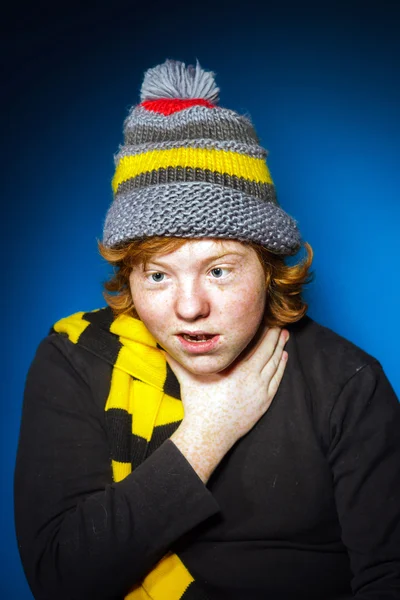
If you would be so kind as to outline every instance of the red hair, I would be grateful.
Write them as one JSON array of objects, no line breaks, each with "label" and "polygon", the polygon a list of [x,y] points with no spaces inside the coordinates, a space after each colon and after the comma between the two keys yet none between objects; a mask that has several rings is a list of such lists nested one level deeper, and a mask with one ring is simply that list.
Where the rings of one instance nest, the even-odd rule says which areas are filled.
[{"label": "red hair", "polygon": [[[305,314],[308,307],[302,296],[303,286],[312,280],[310,269],[313,257],[312,247],[307,243],[303,244],[307,255],[295,265],[287,265],[283,256],[272,253],[260,245],[249,242],[241,242],[255,251],[264,270],[268,292],[265,316],[266,325],[283,327],[300,319]],[[99,240],[98,245],[101,256],[114,267],[114,274],[108,281],[104,282],[104,289],[103,296],[115,315],[126,314],[138,318],[134,307],[130,290],[129,277],[133,267],[139,263],[146,264],[150,258],[157,254],[167,254],[178,249],[194,238],[158,237],[152,237],[144,240],[135,240],[117,248],[107,248]],[[214,241],[223,241],[216,238]]]}]

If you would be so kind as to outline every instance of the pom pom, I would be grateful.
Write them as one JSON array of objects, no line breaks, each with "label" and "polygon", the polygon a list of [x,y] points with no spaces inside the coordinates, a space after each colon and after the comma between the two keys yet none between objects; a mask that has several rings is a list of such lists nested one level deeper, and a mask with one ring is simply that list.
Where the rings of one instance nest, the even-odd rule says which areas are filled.
[{"label": "pom pom", "polygon": [[219,89],[216,85],[213,72],[207,72],[202,69],[197,59],[196,66],[190,65],[186,66],[183,62],[168,59],[164,63],[146,71],[141,89],[141,101],[171,98],[189,99],[200,98],[207,100],[214,104],[218,103],[219,95]]}]

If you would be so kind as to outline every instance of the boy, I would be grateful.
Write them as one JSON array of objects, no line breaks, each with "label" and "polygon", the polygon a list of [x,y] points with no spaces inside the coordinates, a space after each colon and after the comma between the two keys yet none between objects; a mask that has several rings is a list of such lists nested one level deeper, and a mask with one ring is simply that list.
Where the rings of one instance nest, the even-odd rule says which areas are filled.
[{"label": "boy", "polygon": [[278,205],[263,151],[249,119],[217,106],[218,91],[212,74],[171,60],[145,73],[140,104],[131,110],[125,122],[125,141],[116,157],[113,201],[106,218],[101,253],[116,269],[106,288],[107,308],[61,319],[40,346],[27,379],[15,480],[16,522],[22,562],[35,599],[141,599],[260,598],[400,599],[400,406],[377,360],[307,317],[301,289],[308,280],[313,251],[305,243],[306,259],[290,267],[284,261],[302,246],[296,223]]}]

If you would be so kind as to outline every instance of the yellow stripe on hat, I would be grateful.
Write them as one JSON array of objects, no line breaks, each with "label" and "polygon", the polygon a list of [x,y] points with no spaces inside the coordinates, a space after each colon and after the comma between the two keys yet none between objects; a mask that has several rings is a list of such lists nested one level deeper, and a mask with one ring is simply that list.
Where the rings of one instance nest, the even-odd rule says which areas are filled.
[{"label": "yellow stripe on hat", "polygon": [[215,149],[179,148],[178,149],[156,150],[135,155],[123,156],[118,163],[112,183],[114,193],[116,193],[119,185],[123,182],[144,173],[163,168],[187,167],[204,169],[234,176],[261,183],[273,183],[269,170],[264,159],[256,158],[233,152]]}]

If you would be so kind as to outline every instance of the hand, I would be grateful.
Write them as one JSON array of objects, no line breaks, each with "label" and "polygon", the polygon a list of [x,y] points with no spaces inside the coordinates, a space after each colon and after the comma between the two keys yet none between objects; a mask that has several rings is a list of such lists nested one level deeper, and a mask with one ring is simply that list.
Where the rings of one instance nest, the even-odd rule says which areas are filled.
[{"label": "hand", "polygon": [[219,373],[210,375],[196,375],[188,371],[165,352],[167,361],[174,372],[181,386],[181,395],[184,408],[184,420],[171,438],[205,483],[216,466],[237,440],[248,432],[268,409],[277,391],[284,372],[288,356],[284,348],[290,333],[278,328],[270,328],[261,333],[256,342],[227,369]]}]

